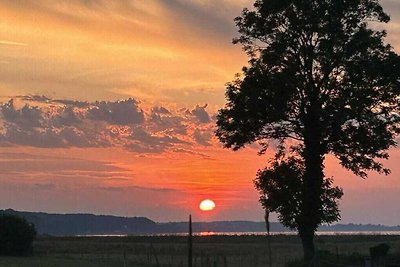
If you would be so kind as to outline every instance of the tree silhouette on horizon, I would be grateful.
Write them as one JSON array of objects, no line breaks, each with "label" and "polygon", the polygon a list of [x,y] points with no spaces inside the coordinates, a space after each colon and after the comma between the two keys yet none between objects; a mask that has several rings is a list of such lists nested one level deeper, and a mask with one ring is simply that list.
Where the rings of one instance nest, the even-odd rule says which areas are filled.
[{"label": "tree silhouette on horizon", "polygon": [[[324,159],[327,154],[333,154],[344,168],[363,178],[367,177],[368,170],[389,175],[390,170],[384,167],[381,160],[389,158],[388,149],[396,145],[395,139],[400,130],[400,58],[389,44],[383,42],[387,32],[371,29],[371,23],[387,23],[390,19],[377,0],[256,0],[253,9],[244,9],[241,16],[234,19],[241,35],[232,42],[242,45],[249,58],[248,64],[227,87],[226,94],[227,104],[218,112],[216,135],[225,147],[237,150],[255,141],[261,145],[260,154],[264,153],[272,140],[279,143],[278,155],[281,159],[273,166],[266,169],[267,173],[277,174],[277,169],[286,164],[286,168],[299,167],[301,177],[298,177],[299,194],[296,217],[293,226],[297,229],[303,245],[305,262],[311,263],[314,256],[314,234],[320,223],[337,221],[340,217],[339,208],[327,209],[327,203],[336,205],[336,200],[341,197],[340,189],[332,187],[331,180],[324,175]],[[261,200],[265,209],[277,212],[281,222],[288,222],[281,211],[264,204],[271,197],[266,189],[266,195]],[[260,170],[255,183],[277,176],[263,175]],[[295,159],[296,165],[288,165],[289,159]],[[327,190],[336,190],[334,194],[326,195]],[[278,204],[284,200],[274,199]]]}]

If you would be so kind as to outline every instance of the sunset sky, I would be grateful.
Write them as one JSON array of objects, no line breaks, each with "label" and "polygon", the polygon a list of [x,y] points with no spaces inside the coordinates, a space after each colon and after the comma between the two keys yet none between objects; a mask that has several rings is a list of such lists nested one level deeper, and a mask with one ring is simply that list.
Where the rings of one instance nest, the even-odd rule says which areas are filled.
[{"label": "sunset sky", "polygon": [[[225,83],[232,80],[247,62],[247,58],[239,46],[232,45],[231,40],[238,34],[232,18],[239,16],[243,7],[251,7],[253,0],[135,0],[129,1],[81,0],[0,0],[0,209],[11,208],[19,210],[65,213],[88,213],[130,216],[145,216],[157,221],[182,221],[191,213],[195,220],[263,220],[263,213],[252,181],[257,170],[266,166],[272,151],[263,156],[257,156],[258,147],[254,146],[235,152],[224,149],[214,136],[216,111],[224,105]],[[340,168],[335,159],[328,157],[326,161],[326,174],[335,178],[336,184],[343,187],[345,194],[340,204],[343,222],[365,223],[400,224],[400,148],[390,150],[391,158],[385,164],[393,171],[388,177],[371,173],[369,179],[363,180]],[[392,18],[390,24],[377,26],[388,30],[388,41],[400,54],[400,0],[381,0],[382,5]],[[214,200],[217,208],[210,212],[199,211],[198,205],[205,197]]]}]

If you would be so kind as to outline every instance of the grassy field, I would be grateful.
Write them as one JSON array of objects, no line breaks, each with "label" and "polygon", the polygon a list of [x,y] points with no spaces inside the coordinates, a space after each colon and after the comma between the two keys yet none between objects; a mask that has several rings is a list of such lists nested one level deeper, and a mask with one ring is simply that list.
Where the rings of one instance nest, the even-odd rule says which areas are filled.
[{"label": "grassy field", "polygon": [[[40,237],[35,241],[34,246],[35,256],[26,258],[0,257],[0,266],[5,267],[95,267],[138,267],[163,266],[174,267],[187,266],[187,241],[186,237],[169,236],[133,237]],[[249,267],[268,266],[266,236],[195,236],[193,245],[194,261],[193,266],[200,267]],[[361,261],[363,257],[368,255],[370,247],[381,243],[387,243],[391,248],[388,261],[395,263],[400,259],[400,236],[317,236],[316,244],[321,256],[322,266],[361,266]],[[295,259],[301,258],[302,253],[300,240],[295,236],[271,236],[273,267],[280,267]]]}]

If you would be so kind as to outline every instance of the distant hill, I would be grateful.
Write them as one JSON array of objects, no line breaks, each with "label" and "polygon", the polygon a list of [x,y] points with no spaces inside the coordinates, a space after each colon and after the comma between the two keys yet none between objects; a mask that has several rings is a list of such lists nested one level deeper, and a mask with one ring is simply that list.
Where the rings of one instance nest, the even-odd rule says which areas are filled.
[{"label": "distant hill", "polygon": [[324,232],[328,231],[333,232],[375,232],[373,231],[383,232],[388,231],[386,232],[395,231],[400,231],[400,225],[394,226],[389,226],[378,224],[379,225],[369,224],[355,224],[352,223],[348,224],[337,224],[326,226],[321,226],[318,231]]},{"label": "distant hill", "polygon": [[84,235],[107,234],[128,234],[148,233],[152,232],[157,228],[157,224],[153,221],[144,217],[122,217],[101,215],[85,214],[52,214],[40,212],[31,212],[17,211],[10,209],[5,210],[0,210],[0,214],[3,213],[12,214],[24,217],[28,221],[34,224],[39,234],[63,236],[68,235]]},{"label": "distant hill", "polygon": [[[17,211],[10,209],[5,210],[0,210],[0,214],[5,213],[24,217],[30,222],[34,224],[39,234],[44,235],[64,236],[75,235],[88,235],[143,234],[180,233],[185,233],[189,230],[187,222],[157,223],[145,217],[122,217],[106,215],[80,214],[52,214],[40,212],[33,212]],[[219,233],[238,232],[265,232],[265,222],[237,221],[217,221],[213,222],[193,222],[193,232],[215,232]],[[351,231],[357,232],[368,231],[400,231],[400,226],[396,226],[349,224],[337,224],[329,226],[321,226],[319,230],[321,232],[327,231],[332,232],[338,231],[342,232]],[[271,222],[271,232],[287,232],[289,230],[279,223]]]}]

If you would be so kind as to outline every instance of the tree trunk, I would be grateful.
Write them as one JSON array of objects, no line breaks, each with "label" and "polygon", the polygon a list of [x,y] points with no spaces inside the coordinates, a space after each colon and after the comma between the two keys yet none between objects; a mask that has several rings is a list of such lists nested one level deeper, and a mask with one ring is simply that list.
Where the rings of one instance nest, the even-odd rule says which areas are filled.
[{"label": "tree trunk", "polygon": [[302,155],[304,160],[305,168],[304,178],[302,192],[301,215],[301,219],[299,223],[299,234],[302,242],[304,253],[304,260],[312,266],[315,265],[311,263],[314,257],[315,252],[314,245],[314,234],[322,219],[322,201],[321,197],[322,193],[322,188],[324,176],[323,168],[324,154],[324,149],[322,146],[322,135],[319,117],[320,108],[318,106],[317,101],[314,100],[310,106],[304,120],[304,145]]},{"label": "tree trunk", "polygon": [[304,256],[304,260],[308,265],[313,266],[314,266],[313,263],[315,253],[314,240],[314,231],[304,231],[306,232],[299,231],[299,235],[301,239],[303,248]]},{"label": "tree trunk", "polygon": [[322,217],[322,202],[321,198],[322,190],[322,185],[324,176],[322,162],[323,164],[323,157],[319,155],[315,151],[315,153],[305,158],[305,172],[303,184],[303,200],[301,212],[302,214],[302,221],[299,228],[299,232],[303,247],[304,253],[304,259],[308,262],[314,258],[314,234],[318,226],[320,225]]}]

